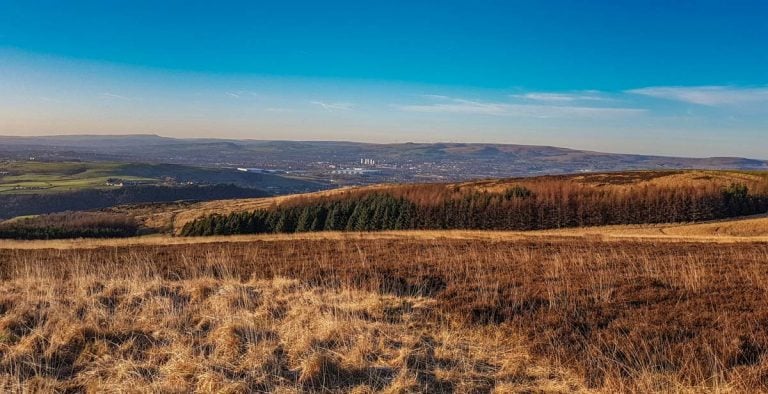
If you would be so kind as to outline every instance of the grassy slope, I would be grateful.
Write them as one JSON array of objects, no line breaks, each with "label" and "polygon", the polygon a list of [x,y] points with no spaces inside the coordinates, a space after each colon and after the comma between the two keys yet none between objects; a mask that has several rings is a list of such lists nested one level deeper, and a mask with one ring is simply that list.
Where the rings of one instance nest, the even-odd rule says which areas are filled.
[{"label": "grassy slope", "polygon": [[[35,193],[55,193],[90,188],[113,188],[106,185],[107,178],[118,178],[130,181],[140,181],[155,184],[161,183],[164,177],[172,177],[181,182],[192,181],[197,183],[220,184],[232,183],[244,187],[262,188],[266,190],[289,191],[309,190],[321,188],[321,184],[312,180],[298,179],[278,175],[245,173],[229,169],[203,168],[187,166],[158,164],[88,163],[73,162],[55,163],[29,162],[13,162],[11,163],[0,163],[0,171],[10,172],[10,175],[0,176],[0,193],[22,194]],[[15,190],[21,186],[22,190]]]},{"label": "grassy slope", "polygon": [[[0,248],[42,248],[46,247],[65,248],[76,246],[95,247],[105,245],[165,244],[222,242],[235,242],[257,240],[346,239],[395,239],[410,238],[427,240],[432,239],[466,239],[515,240],[548,237],[601,237],[606,240],[643,239],[672,242],[685,241],[728,243],[739,242],[768,241],[768,216],[758,216],[689,224],[627,225],[517,232],[513,231],[481,231],[465,230],[443,231],[392,231],[373,233],[314,233],[250,235],[208,238],[191,240],[169,236],[155,236],[136,238],[128,240],[59,240],[48,243],[39,241],[28,242],[4,240],[0,242]],[[173,234],[186,223],[199,217],[214,213],[226,214],[232,212],[265,209],[296,197],[309,198],[330,196],[356,190],[383,190],[400,187],[396,185],[376,185],[359,188],[346,188],[303,194],[251,199],[218,200],[205,202],[189,203],[144,204],[111,208],[114,212],[127,213],[137,218],[144,226]],[[715,177],[716,181],[725,184],[734,181],[751,179],[756,176],[766,176],[762,173],[694,171],[668,173],[651,179],[637,174],[583,175],[571,177],[574,181],[585,182],[600,187],[624,187],[628,185],[641,185],[646,182],[710,182],[705,177]],[[489,190],[500,190],[521,180],[494,180],[463,183],[459,187],[471,187]]]},{"label": "grassy slope", "polygon": [[[768,390],[768,337],[762,324],[768,317],[764,302],[768,289],[768,216],[688,225],[622,226],[530,232],[440,231],[290,234],[199,238],[155,236],[123,240],[0,241],[0,388],[11,390],[91,389],[148,386],[160,391],[334,390],[445,391],[537,391],[572,392],[586,389],[607,392],[758,392]],[[764,174],[717,172],[690,172],[653,175],[621,174],[578,176],[570,179],[600,187],[621,187],[649,182],[730,182]],[[145,206],[144,218],[179,219],[181,213],[223,212],[277,204],[290,197],[183,205]],[[468,182],[458,187],[493,189],[526,180]]]},{"label": "grassy slope", "polygon": [[[106,184],[106,180],[111,177],[116,177],[120,172],[121,165],[113,163],[62,163],[17,162],[13,163],[0,164],[0,171],[9,171],[11,175],[0,177],[0,193],[14,193],[18,194],[63,192],[91,188],[110,188]],[[135,176],[119,176],[125,180],[157,182],[159,180],[148,177]],[[22,190],[15,190],[16,187],[22,187]]]},{"label": "grassy slope", "polygon": [[[768,218],[748,218],[689,225],[653,226],[612,226],[571,229],[517,232],[513,231],[450,230],[422,231],[424,230],[371,232],[366,233],[352,232],[328,232],[220,236],[204,237],[178,237],[162,234],[120,239],[87,239],[41,240],[24,241],[20,240],[0,240],[0,249],[93,249],[103,247],[127,247],[147,245],[188,245],[226,243],[270,242],[285,241],[299,242],[307,240],[328,240],[349,241],[372,240],[398,240],[409,239],[427,242],[443,240],[494,241],[500,242],[574,239],[587,241],[598,240],[610,242],[639,241],[661,243],[695,242],[704,244],[768,243]],[[701,230],[732,225],[743,229],[742,221],[754,221],[760,224],[747,234],[737,235],[730,235],[719,232],[711,232],[707,233]]]},{"label": "grassy slope", "polygon": [[394,392],[488,392],[578,391],[585,386],[604,392],[757,392],[765,390],[768,337],[760,324],[767,317],[764,302],[768,272],[765,265],[768,243],[706,244],[681,241],[660,243],[652,239],[610,242],[598,239],[548,236],[513,239],[443,237],[435,231],[418,234],[373,234],[354,238],[352,234],[319,234],[326,238],[274,237],[272,241],[214,242],[144,245],[58,250],[0,250],[0,274],[5,279],[0,287],[0,337],[0,372],[8,389],[27,387],[87,389],[150,386],[161,392],[175,387],[180,391],[325,389],[338,391],[388,389]]},{"label": "grassy slope", "polygon": [[[395,189],[399,187],[413,187],[413,185],[384,184],[355,188],[346,188],[289,196],[281,196],[272,198],[244,199],[205,202],[181,207],[164,205],[150,209],[146,207],[135,211],[136,216],[148,227],[162,229],[172,229],[175,234],[183,225],[197,218],[214,213],[222,214],[268,208],[274,204],[278,205],[295,197],[308,199],[335,195],[350,191]],[[644,171],[617,173],[575,175],[557,177],[567,182],[575,182],[601,188],[614,188],[641,187],[645,185],[678,185],[682,184],[697,185],[714,184],[726,186],[732,183],[748,183],[768,177],[768,172],[729,171],[690,170],[692,171]],[[517,178],[445,184],[445,188],[471,188],[479,191],[500,192],[512,185],[522,185],[531,184],[548,177]],[[130,213],[131,209],[127,207],[126,212]]]},{"label": "grassy slope", "polygon": [[746,239],[768,240],[768,216],[764,215],[746,217],[697,223],[681,224],[642,225],[610,226],[582,228],[540,231],[534,233],[541,234],[574,236],[582,236],[597,235],[606,237],[621,238],[695,239],[730,240]]}]

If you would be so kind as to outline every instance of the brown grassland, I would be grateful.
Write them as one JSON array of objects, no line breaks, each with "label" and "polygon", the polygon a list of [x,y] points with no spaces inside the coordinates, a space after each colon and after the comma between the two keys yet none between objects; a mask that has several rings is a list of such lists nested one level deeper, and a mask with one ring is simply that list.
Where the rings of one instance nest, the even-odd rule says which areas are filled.
[{"label": "brown grassland", "polygon": [[531,233],[453,232],[332,233],[197,239],[158,237],[78,243],[62,241],[3,242],[0,247],[0,382],[3,391],[60,392],[291,392],[304,391],[341,392],[768,392],[768,241],[703,231],[707,237],[686,242],[687,235],[643,234],[648,228],[636,227],[626,236],[610,236],[617,228],[601,231],[587,229]]},{"label": "brown grassland", "polygon": [[344,196],[358,196],[378,192],[384,192],[418,201],[443,192],[460,193],[469,191],[486,192],[500,192],[513,185],[521,186],[535,190],[553,188],[582,188],[628,192],[645,188],[689,187],[703,190],[709,188],[722,188],[734,183],[748,185],[752,191],[765,190],[768,173],[714,170],[686,170],[684,171],[643,171],[612,173],[599,173],[579,175],[546,176],[523,178],[496,179],[458,183],[434,184],[383,184],[360,187],[349,187],[311,193],[263,198],[224,200],[190,203],[173,203],[116,207],[111,210],[121,213],[126,213],[134,217],[146,227],[158,231],[178,234],[184,225],[198,218],[213,214],[225,214],[262,209],[268,209],[275,206],[297,204]]},{"label": "brown grassland", "polygon": [[716,193],[732,184],[742,184],[759,193],[768,192],[768,174],[724,171],[642,171],[420,185],[380,185],[274,198],[136,205],[112,208],[161,234],[124,239],[0,240],[0,392],[359,392],[457,392],[461,393],[602,392],[768,393],[768,215],[698,223],[623,225],[527,231],[441,230],[362,232],[327,232],[197,237],[175,237],[182,225],[203,216],[310,203],[339,197],[356,198],[382,191],[419,202],[469,192],[500,192],[517,185],[544,194],[559,190],[610,190],[616,198],[671,187]]}]

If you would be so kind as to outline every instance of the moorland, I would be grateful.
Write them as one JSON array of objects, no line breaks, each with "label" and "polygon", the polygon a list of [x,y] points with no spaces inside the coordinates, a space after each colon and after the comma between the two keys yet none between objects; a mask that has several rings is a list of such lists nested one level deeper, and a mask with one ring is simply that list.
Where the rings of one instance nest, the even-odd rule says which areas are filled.
[{"label": "moorland", "polygon": [[519,392],[535,391],[666,392],[752,392],[766,389],[766,294],[768,249],[765,239],[686,240],[682,238],[611,238],[563,234],[476,237],[425,231],[400,233],[325,233],[239,238],[194,238],[208,241],[176,244],[114,240],[82,245],[60,241],[31,241],[1,244],[0,329],[2,333],[0,368],[6,389],[97,391],[142,386],[157,391],[262,391]]},{"label": "moorland", "polygon": [[[111,239],[0,240],[0,384],[5,391],[51,392],[153,391],[168,392],[768,392],[768,311],[765,307],[768,277],[768,220],[762,207],[766,174],[715,170],[594,174],[421,185],[386,185],[342,189],[291,196],[204,202],[128,205],[88,214],[77,213],[16,219],[10,222],[48,223],[131,224],[155,234]],[[497,196],[507,210],[552,208],[551,201],[567,201],[559,215],[539,214],[546,226],[536,229],[434,228],[283,231],[239,235],[179,236],[191,222],[256,212],[278,212],[346,201],[360,201],[384,195],[421,206],[444,206],[444,196]],[[638,221],[571,223],[569,212],[589,213],[588,206],[627,207],[622,212],[640,212]],[[664,218],[648,222],[648,206],[680,215],[701,214],[674,224]],[[578,205],[584,195],[591,204]]]}]

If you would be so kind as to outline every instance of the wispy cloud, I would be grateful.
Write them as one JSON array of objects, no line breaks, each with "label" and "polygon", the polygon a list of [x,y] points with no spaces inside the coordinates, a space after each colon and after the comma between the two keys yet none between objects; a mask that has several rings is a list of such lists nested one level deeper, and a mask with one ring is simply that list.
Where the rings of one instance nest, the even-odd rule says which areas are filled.
[{"label": "wispy cloud", "polygon": [[314,101],[310,101],[311,104],[319,106],[326,110],[331,111],[346,111],[351,110],[354,106],[354,104],[346,102],[334,102]]},{"label": "wispy cloud", "polygon": [[443,95],[435,94],[422,94],[417,96],[428,99],[441,100],[450,100],[451,98],[447,96]]},{"label": "wispy cloud", "polygon": [[251,91],[243,90],[237,90],[233,91],[228,91],[224,93],[227,96],[237,99],[250,96],[253,97],[260,98],[261,96],[259,93]]},{"label": "wispy cloud", "polygon": [[449,102],[432,103],[428,104],[404,105],[396,105],[394,106],[404,111],[413,112],[438,113],[454,113],[471,114],[494,115],[502,115],[506,114],[508,105],[499,103],[474,101],[461,99],[448,99]]},{"label": "wispy cloud", "polygon": [[732,105],[768,102],[768,87],[751,87],[747,88],[743,87],[725,86],[696,86],[692,87],[676,86],[670,86],[662,87],[650,87],[628,90],[627,93],[637,94],[657,98],[707,106],[725,106]]},{"label": "wispy cloud", "polygon": [[121,95],[108,92],[104,92],[99,95],[103,98],[113,99],[124,100],[131,100],[129,97]]},{"label": "wispy cloud", "polygon": [[637,108],[560,105],[525,104],[501,102],[489,102],[452,98],[448,98],[446,102],[439,102],[423,104],[401,105],[395,105],[399,110],[410,112],[436,113],[468,114],[498,116],[526,116],[543,118],[575,116],[612,116],[640,114],[646,110]]},{"label": "wispy cloud", "polygon": [[529,93],[513,95],[510,97],[528,100],[546,102],[564,102],[587,101],[610,101],[610,99],[599,92],[590,90],[591,91],[571,92],[529,92]]}]

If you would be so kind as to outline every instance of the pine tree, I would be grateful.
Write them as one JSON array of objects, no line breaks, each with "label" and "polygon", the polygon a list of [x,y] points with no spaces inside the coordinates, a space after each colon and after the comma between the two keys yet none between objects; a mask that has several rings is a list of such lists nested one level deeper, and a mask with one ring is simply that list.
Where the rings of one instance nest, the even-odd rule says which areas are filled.
[{"label": "pine tree", "polygon": [[296,232],[307,232],[312,230],[312,224],[315,218],[314,211],[314,207],[304,207],[301,212],[298,218],[296,228]]}]

